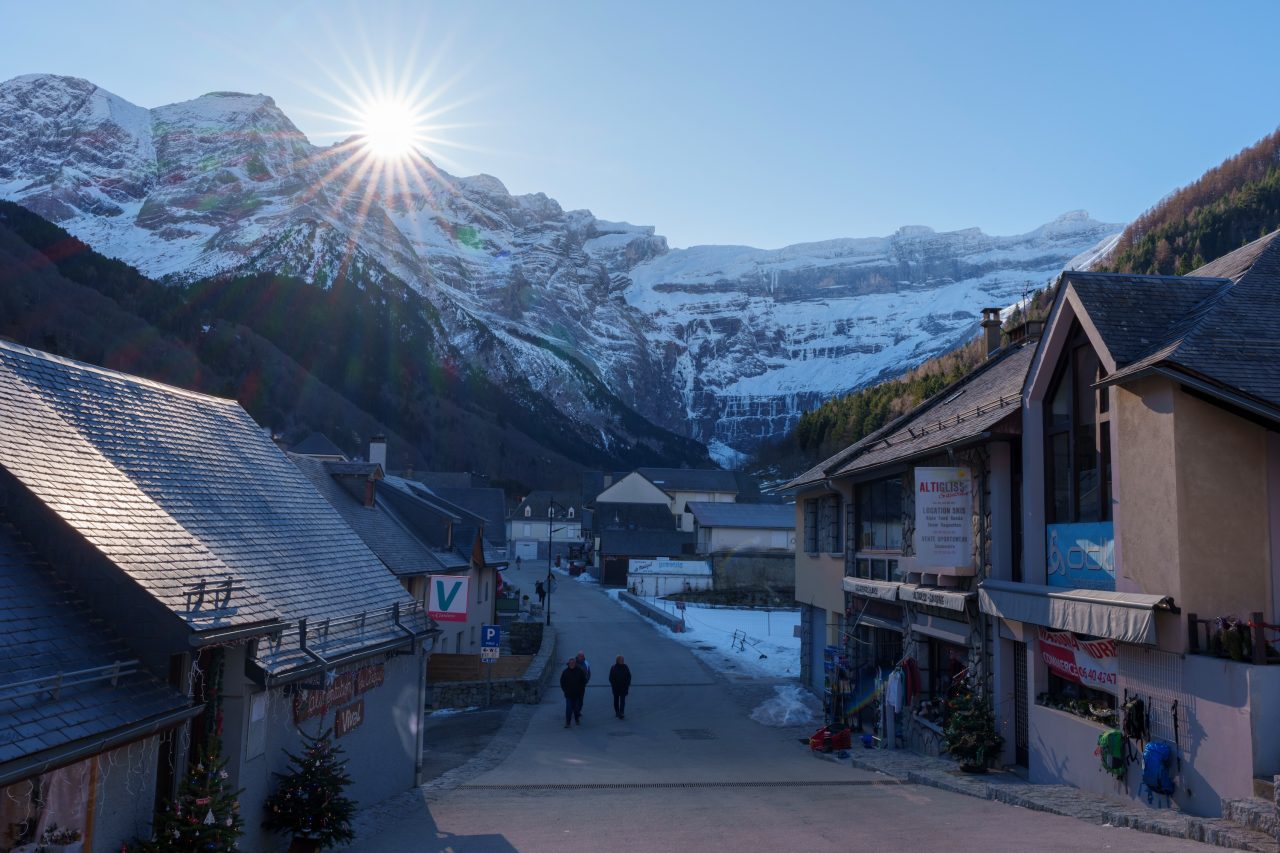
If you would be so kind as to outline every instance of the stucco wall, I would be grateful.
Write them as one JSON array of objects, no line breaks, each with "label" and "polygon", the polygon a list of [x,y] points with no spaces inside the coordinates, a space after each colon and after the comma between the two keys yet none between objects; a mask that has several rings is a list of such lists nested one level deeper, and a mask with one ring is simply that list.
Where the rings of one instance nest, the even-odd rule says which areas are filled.
[{"label": "stucco wall", "polygon": [[[795,506],[796,518],[795,583],[795,599],[798,603],[820,607],[829,611],[843,613],[845,606],[843,584],[845,572],[845,555],[823,553],[809,554],[804,549],[804,503],[806,499],[820,495],[821,490],[798,493]],[[847,486],[842,491],[842,505],[846,507],[850,496],[851,487]]]},{"label": "stucco wall", "polygon": [[[1184,602],[1179,575],[1178,518],[1178,473],[1174,464],[1175,442],[1173,386],[1164,379],[1154,378],[1113,389],[1114,446],[1113,462],[1115,497],[1116,574],[1118,590],[1171,595],[1181,605]],[[1185,647],[1180,640],[1170,644],[1161,636],[1162,646],[1178,651]]]},{"label": "stucco wall", "polygon": [[[415,781],[417,737],[422,718],[420,683],[424,653],[397,656],[385,661],[384,683],[358,696],[364,703],[364,723],[336,741],[343,749],[353,784],[346,792],[364,808],[411,787]],[[283,750],[296,753],[304,746],[299,730],[315,735],[334,726],[335,708],[295,725],[292,696],[279,687],[268,692],[265,753],[251,758],[246,756],[249,698],[258,689],[243,676],[243,649],[234,649],[227,654],[224,703],[224,742],[233,784],[244,789],[239,801],[246,826],[240,849],[258,851],[285,850],[290,840],[261,830],[263,803],[276,784],[271,772],[284,772],[289,762]],[[352,666],[384,663],[382,655]]]},{"label": "stucco wall", "polygon": [[1180,606],[1205,618],[1229,615],[1244,617],[1254,611],[1268,610],[1270,565],[1267,481],[1266,430],[1187,394],[1177,392],[1175,399],[1180,566],[1182,570]]}]

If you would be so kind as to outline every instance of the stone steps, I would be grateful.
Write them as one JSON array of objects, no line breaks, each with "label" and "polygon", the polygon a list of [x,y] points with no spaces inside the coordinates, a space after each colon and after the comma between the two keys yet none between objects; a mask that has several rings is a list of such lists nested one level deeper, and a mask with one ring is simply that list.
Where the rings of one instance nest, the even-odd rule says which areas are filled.
[{"label": "stone steps", "polygon": [[1275,838],[1280,839],[1280,820],[1277,816],[1277,809],[1273,802],[1255,797],[1236,800],[1222,800],[1223,817],[1250,829],[1266,833]]}]

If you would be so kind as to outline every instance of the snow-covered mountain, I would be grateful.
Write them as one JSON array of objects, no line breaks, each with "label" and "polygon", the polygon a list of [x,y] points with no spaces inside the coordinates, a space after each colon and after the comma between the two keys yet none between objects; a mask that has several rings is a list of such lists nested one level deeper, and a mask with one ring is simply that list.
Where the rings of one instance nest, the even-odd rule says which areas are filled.
[{"label": "snow-covered mountain", "polygon": [[672,251],[655,229],[596,219],[589,211],[566,211],[544,194],[514,196],[487,174],[456,179],[426,161],[381,174],[355,144],[314,147],[267,96],[220,92],[148,111],[78,78],[31,75],[0,83],[0,194],[52,219],[101,252],[123,259],[152,276],[180,280],[241,271],[283,271],[323,286],[352,270],[374,286],[399,279],[434,304],[451,348],[499,380],[519,376],[579,422],[598,430],[604,445],[615,439],[594,378],[654,423],[704,441],[722,461],[784,431],[814,402],[916,364],[972,333],[981,306],[1006,305],[1114,239],[1121,229],[1076,212],[1017,237],[990,237],[975,228],[946,234],[915,226],[883,238],[835,240],[771,250],[708,245]]}]

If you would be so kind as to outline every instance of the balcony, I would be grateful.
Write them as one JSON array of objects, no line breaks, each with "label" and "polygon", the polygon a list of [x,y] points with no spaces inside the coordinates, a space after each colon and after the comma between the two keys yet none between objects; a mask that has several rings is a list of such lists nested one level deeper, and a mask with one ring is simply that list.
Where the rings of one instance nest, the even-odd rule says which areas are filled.
[{"label": "balcony", "polygon": [[1212,618],[1200,618],[1196,613],[1188,613],[1187,618],[1189,653],[1214,657],[1259,665],[1280,664],[1280,653],[1273,645],[1280,636],[1280,626],[1264,622],[1263,612],[1253,612],[1247,621],[1231,616]]}]

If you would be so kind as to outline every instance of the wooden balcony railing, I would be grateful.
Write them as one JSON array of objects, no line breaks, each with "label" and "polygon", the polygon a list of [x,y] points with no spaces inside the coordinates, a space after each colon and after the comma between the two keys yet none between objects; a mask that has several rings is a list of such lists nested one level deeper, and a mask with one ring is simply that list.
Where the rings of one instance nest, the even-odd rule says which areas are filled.
[{"label": "wooden balcony railing", "polygon": [[1260,665],[1280,664],[1280,652],[1273,647],[1273,642],[1280,637],[1280,626],[1265,622],[1263,612],[1253,612],[1248,620],[1238,620],[1233,617],[1201,618],[1195,613],[1187,613],[1189,648],[1190,653],[1221,657]]}]

